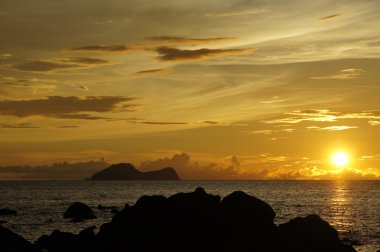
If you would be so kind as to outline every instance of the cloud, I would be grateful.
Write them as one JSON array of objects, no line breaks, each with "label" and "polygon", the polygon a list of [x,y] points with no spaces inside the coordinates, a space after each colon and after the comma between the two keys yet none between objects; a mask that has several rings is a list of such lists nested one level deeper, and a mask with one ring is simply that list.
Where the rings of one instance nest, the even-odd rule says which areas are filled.
[{"label": "cloud", "polygon": [[130,48],[124,45],[92,45],[91,46],[87,46],[72,48],[66,50],[72,51],[85,52],[124,52],[130,50]]},{"label": "cloud", "polygon": [[35,60],[9,65],[8,67],[18,70],[22,71],[41,72],[46,72],[50,71],[59,70],[73,69],[93,66],[100,65],[111,64],[107,61],[102,59],[91,58],[79,57],[70,57],[66,58],[50,60]]},{"label": "cloud", "polygon": [[195,50],[183,50],[175,48],[169,47],[159,47],[154,50],[161,56],[157,57],[162,61],[170,61],[193,60],[197,60],[221,57],[229,55],[244,55],[251,54],[255,49],[208,49],[204,48]]},{"label": "cloud", "polygon": [[310,129],[318,130],[335,131],[341,131],[346,130],[359,128],[356,126],[331,126],[325,127],[313,126],[309,126],[305,128]]},{"label": "cloud", "polygon": [[376,111],[374,110],[370,111],[350,112],[340,112],[323,109],[318,110],[311,109],[307,110],[299,111],[295,111],[288,113],[283,114],[290,116],[282,118],[264,121],[264,123],[271,124],[295,124],[305,122],[335,122],[340,119],[380,119],[380,111]]},{"label": "cloud", "polygon": [[157,125],[185,125],[189,123],[184,122],[158,122],[148,121],[139,122],[142,124]]},{"label": "cloud", "polygon": [[2,178],[6,177],[9,179],[17,179],[44,180],[48,180],[77,179],[83,179],[90,176],[95,173],[109,166],[107,162],[102,159],[99,161],[94,161],[80,162],[74,163],[62,162],[54,163],[50,165],[44,165],[32,167],[33,166],[10,166],[0,167],[0,173]]},{"label": "cloud", "polygon": [[218,125],[220,123],[216,121],[203,121],[202,124],[214,125]]},{"label": "cloud", "polygon": [[85,85],[79,85],[77,88],[84,91],[88,91],[90,89]]},{"label": "cloud", "polygon": [[39,79],[35,78],[25,79],[27,78],[21,79],[13,77],[0,77],[0,94],[9,94],[7,93],[19,94],[22,92],[26,92],[36,94],[41,94],[51,92],[55,90],[56,90],[57,86],[56,82],[52,80]]},{"label": "cloud", "polygon": [[294,129],[288,128],[286,129],[274,130],[270,130],[266,129],[262,130],[244,131],[241,132],[244,133],[251,135],[272,135],[270,134],[285,132],[290,133],[294,131]]},{"label": "cloud", "polygon": [[163,36],[158,36],[154,37],[148,37],[147,39],[151,41],[160,42],[166,44],[164,45],[178,44],[189,45],[194,45],[211,43],[222,42],[228,40],[237,39],[234,37],[223,37],[203,38],[195,38],[183,37]]},{"label": "cloud", "polygon": [[19,117],[35,116],[35,115],[54,118],[69,119],[104,119],[106,118],[88,114],[88,112],[96,112],[101,113],[119,111],[126,111],[128,107],[136,106],[132,104],[124,104],[134,99],[121,96],[97,96],[79,97],[73,96],[69,97],[57,96],[50,96],[45,99],[25,100],[6,100],[0,101],[0,115],[5,115]]},{"label": "cloud", "polygon": [[79,126],[75,125],[63,125],[61,126],[56,127],[59,128],[64,128],[62,129],[71,128],[79,128]]},{"label": "cloud", "polygon": [[358,78],[364,74],[366,72],[362,69],[357,69],[351,68],[353,69],[345,69],[341,70],[335,74],[334,75],[322,76],[310,77],[310,79],[319,80],[334,79],[341,80],[345,80],[354,79]]},{"label": "cloud", "polygon": [[266,12],[265,10],[261,9],[248,9],[246,10],[241,10],[228,12],[210,13],[206,13],[205,16],[208,17],[214,18],[223,17],[232,17],[249,15],[258,14]]},{"label": "cloud", "polygon": [[143,161],[140,165],[140,170],[154,170],[167,167],[173,167],[177,172],[182,179],[233,179],[239,177],[240,162],[236,156],[232,156],[230,159],[230,164],[226,166],[213,163],[202,165],[195,162],[191,162],[191,158],[189,154],[185,153],[180,154],[176,154],[169,158],[164,158],[156,160],[150,161]]},{"label": "cloud", "polygon": [[262,101],[259,103],[264,104],[268,104],[279,103],[287,101],[287,99],[280,99],[280,96],[274,96],[272,97],[268,100]]},{"label": "cloud", "polygon": [[335,19],[343,15],[343,14],[338,13],[338,14],[331,15],[320,18],[319,21],[327,21],[333,19]]},{"label": "cloud", "polygon": [[374,126],[380,125],[380,121],[369,121],[369,125],[370,123],[373,127]]},{"label": "cloud", "polygon": [[145,75],[158,74],[162,73],[166,71],[166,69],[162,68],[158,68],[160,69],[154,69],[144,70],[136,72],[134,73],[137,75]]},{"label": "cloud", "polygon": [[67,63],[51,61],[47,60],[32,60],[34,61],[30,61],[16,64],[10,66],[11,68],[16,69],[22,71],[43,72],[55,70],[60,70],[78,68],[78,65],[76,64]]},{"label": "cloud", "polygon": [[4,123],[0,124],[1,129],[2,128],[11,129],[32,129],[39,128],[41,127],[34,126],[28,123],[12,124],[2,124]]},{"label": "cloud", "polygon": [[69,57],[61,60],[64,62],[76,64],[91,65],[99,65],[107,64],[111,63],[106,60],[93,58],[79,57]]},{"label": "cloud", "polygon": [[10,58],[14,55],[10,54],[6,53],[7,54],[0,54],[0,60],[5,60]]}]

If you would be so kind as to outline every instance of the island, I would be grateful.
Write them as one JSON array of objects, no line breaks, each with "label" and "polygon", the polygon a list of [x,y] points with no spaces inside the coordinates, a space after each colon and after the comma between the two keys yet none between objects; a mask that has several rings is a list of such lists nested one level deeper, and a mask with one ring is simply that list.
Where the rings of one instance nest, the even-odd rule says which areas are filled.
[{"label": "island", "polygon": [[164,168],[159,170],[143,172],[136,169],[132,164],[128,163],[118,163],[120,164],[115,164],[94,174],[89,180],[180,180],[180,179],[175,170],[171,167]]}]

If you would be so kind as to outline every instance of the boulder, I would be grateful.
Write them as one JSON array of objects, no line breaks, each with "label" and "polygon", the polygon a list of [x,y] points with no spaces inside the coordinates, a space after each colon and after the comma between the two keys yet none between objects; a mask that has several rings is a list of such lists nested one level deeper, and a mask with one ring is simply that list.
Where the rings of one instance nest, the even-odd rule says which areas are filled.
[{"label": "boulder", "polygon": [[306,251],[315,252],[323,251],[328,252],[351,252],[356,251],[350,246],[346,245],[339,239],[338,232],[325,221],[316,215],[309,215],[303,218],[299,217],[293,219],[286,223],[279,225],[278,230],[279,240],[281,241],[282,247],[285,251],[302,252]]},{"label": "boulder", "polygon": [[85,204],[80,202],[75,202],[67,209],[63,216],[65,218],[70,218],[75,220],[79,220],[92,219],[96,218],[96,217],[93,212],[92,209]]},{"label": "boulder", "polygon": [[35,251],[31,243],[26,240],[19,235],[0,225],[0,251],[3,252],[28,252]]}]

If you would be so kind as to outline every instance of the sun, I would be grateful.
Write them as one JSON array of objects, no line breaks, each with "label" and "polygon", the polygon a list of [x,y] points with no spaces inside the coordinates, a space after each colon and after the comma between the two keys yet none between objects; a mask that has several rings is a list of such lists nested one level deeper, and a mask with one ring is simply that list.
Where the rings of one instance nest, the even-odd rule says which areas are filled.
[{"label": "sun", "polygon": [[334,154],[332,158],[332,162],[337,166],[346,166],[344,165],[348,164],[349,160],[348,155],[343,152],[338,152]]}]

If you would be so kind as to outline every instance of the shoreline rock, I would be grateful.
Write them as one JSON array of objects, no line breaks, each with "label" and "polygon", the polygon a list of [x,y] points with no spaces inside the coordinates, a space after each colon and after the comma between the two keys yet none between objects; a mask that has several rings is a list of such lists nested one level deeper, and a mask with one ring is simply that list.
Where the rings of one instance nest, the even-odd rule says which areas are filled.
[{"label": "shoreline rock", "polygon": [[80,222],[86,219],[93,219],[97,218],[94,214],[92,209],[90,207],[83,203],[79,202],[74,202],[73,204],[69,206],[69,207],[66,211],[63,216],[64,218],[68,218],[72,219],[71,222]]},{"label": "shoreline rock", "polygon": [[77,234],[73,234],[56,230],[49,235],[42,235],[34,244],[35,251],[62,252],[83,251],[106,252],[139,251],[196,252],[201,251],[214,252],[218,251],[244,252],[249,251],[278,252],[356,252],[353,247],[345,244],[339,239],[337,231],[325,221],[316,215],[295,218],[278,226],[274,224],[275,212],[269,204],[255,197],[240,191],[234,192],[222,199],[218,196],[209,194],[202,188],[197,188],[194,192],[178,193],[168,197],[159,195],[143,196],[132,206],[126,205],[120,212],[115,214],[111,221],[102,225],[97,233],[94,232],[95,226],[87,228]]}]

